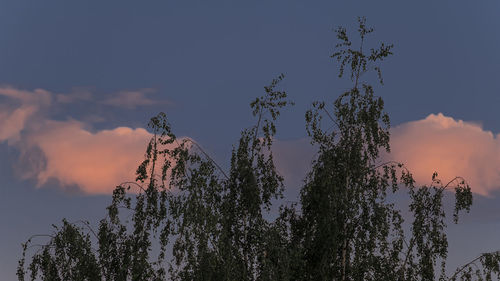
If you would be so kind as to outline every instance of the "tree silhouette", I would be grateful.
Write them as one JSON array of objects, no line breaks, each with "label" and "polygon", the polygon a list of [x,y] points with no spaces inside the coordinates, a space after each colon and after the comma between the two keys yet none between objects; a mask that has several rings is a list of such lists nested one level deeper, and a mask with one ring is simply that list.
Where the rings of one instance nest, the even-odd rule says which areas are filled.
[{"label": "tree silhouette", "polygon": [[[385,112],[383,100],[375,95],[374,87],[362,79],[374,70],[379,82],[383,83],[380,63],[392,54],[393,45],[382,44],[376,48],[367,48],[367,37],[375,31],[367,26],[364,18],[358,18],[359,47],[354,47],[346,29],[341,27],[335,30],[339,41],[331,57],[339,63],[339,77],[349,76],[353,86],[332,102],[315,102],[306,114],[307,132],[319,150],[301,190],[299,203],[280,206],[277,219],[269,219],[273,199],[283,199],[284,183],[274,164],[272,146],[281,109],[292,104],[284,91],[276,90],[284,76],[280,75],[265,88],[265,95],[254,100],[250,105],[256,120],[255,125],[243,130],[238,142],[233,148],[229,172],[225,172],[194,140],[175,138],[164,112],[153,118],[149,124],[153,136],[146,149],[145,159],[137,168],[137,182],[121,184],[114,190],[107,217],[99,222],[99,230],[95,231],[85,222],[71,223],[65,220],[60,227],[54,226],[54,232],[43,245],[34,245],[31,237],[24,245],[17,273],[19,280],[116,280],[408,280],[490,280],[494,274],[499,278],[500,253],[484,254],[461,267],[449,278],[445,272],[448,247],[443,199],[446,190],[455,191],[454,223],[461,211],[469,211],[473,194],[464,179],[458,177],[447,183],[442,183],[435,172],[431,186],[417,186],[410,172],[401,162],[380,162],[380,152],[390,151],[389,118]],[[402,211],[388,198],[406,192],[411,200],[409,209],[413,214],[409,233],[405,232]]]}]

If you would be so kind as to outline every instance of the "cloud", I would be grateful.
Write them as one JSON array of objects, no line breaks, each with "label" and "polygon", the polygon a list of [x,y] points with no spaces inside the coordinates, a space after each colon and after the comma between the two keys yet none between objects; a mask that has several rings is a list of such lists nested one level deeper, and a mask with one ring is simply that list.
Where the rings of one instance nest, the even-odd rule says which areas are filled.
[{"label": "cloud", "polygon": [[78,185],[83,192],[92,194],[111,193],[116,185],[125,181],[134,181],[136,168],[143,158],[146,146],[151,137],[150,133],[141,128],[133,129],[126,127],[120,127],[110,130],[104,130],[93,133],[85,129],[83,123],[75,121],[62,122],[49,120],[45,122],[44,126],[37,132],[32,133],[28,142],[28,147],[38,147],[43,154],[45,163],[45,167],[39,170],[36,176],[39,187],[52,178],[58,180],[61,186]]},{"label": "cloud", "polygon": [[21,90],[10,87],[0,87],[0,97],[4,97],[7,103],[0,108],[0,142],[7,141],[11,143],[15,142],[19,140],[21,131],[23,131],[29,118],[33,117],[40,109],[40,108],[49,106],[51,102],[51,94],[47,91],[39,89],[32,91]]},{"label": "cloud", "polygon": [[[115,186],[123,182],[135,180],[135,171],[144,158],[145,149],[152,135],[142,128],[119,127],[107,130],[90,130],[88,123],[74,120],[55,121],[50,118],[48,113],[59,103],[65,104],[82,100],[89,100],[91,96],[86,92],[81,98],[74,94],[65,95],[55,94],[39,89],[32,91],[22,90],[9,87],[0,87],[0,120],[0,143],[6,141],[8,145],[15,147],[20,151],[20,158],[15,170],[22,179],[35,179],[39,188],[55,179],[62,188],[77,186],[85,194],[110,194]],[[135,95],[124,94],[129,97]]]},{"label": "cloud", "polygon": [[25,125],[27,119],[33,115],[38,109],[34,106],[24,106],[8,112],[0,112],[0,142],[5,141],[14,142],[20,140],[20,132],[24,129]]},{"label": "cloud", "polygon": [[68,94],[57,94],[56,96],[56,100],[57,102],[65,104],[72,103],[79,101],[91,101],[92,99],[92,93],[88,90],[84,88],[76,88],[72,93]]},{"label": "cloud", "polygon": [[274,158],[277,170],[284,177],[286,181],[293,185],[300,186],[310,168],[311,164],[314,159],[315,153],[315,148],[310,144],[310,140],[306,138],[300,138],[302,139],[290,140],[274,140],[272,148]]},{"label": "cloud", "polygon": [[[53,179],[57,180],[61,187],[77,185],[83,192],[93,194],[110,193],[117,184],[134,179],[136,167],[144,158],[144,150],[151,136],[144,128],[119,127],[106,130],[92,130],[87,122],[71,120],[57,121],[50,119],[49,112],[60,103],[65,104],[84,99],[91,99],[89,93],[80,98],[74,95],[56,95],[41,89],[31,91],[18,89],[11,87],[0,87],[0,142],[4,142],[19,149],[22,163],[19,167],[22,177],[35,179],[40,187]],[[432,114],[425,119],[402,124],[391,129],[391,153],[383,158],[404,162],[411,171],[419,184],[429,184],[434,171],[438,172],[440,178],[445,182],[457,176],[463,176],[470,184],[473,192],[487,196],[500,189],[500,136],[485,130],[477,124],[447,117],[440,113],[436,115]],[[314,155],[314,149],[306,140],[284,141],[277,140],[273,148],[275,152],[278,170],[285,177],[287,185],[300,186]],[[108,104],[133,108],[140,105],[149,105],[155,102],[145,96],[151,90],[142,90],[133,92],[124,92],[107,100]]]},{"label": "cloud", "polygon": [[284,178],[285,192],[287,200],[294,201],[299,201],[299,192],[309,171],[310,171],[311,164],[315,158],[316,154],[316,147],[312,146],[308,138],[300,138],[302,139],[288,140],[274,140],[272,148],[274,161],[278,172]]},{"label": "cloud", "polygon": [[24,105],[30,104],[39,106],[50,105],[52,98],[52,94],[46,90],[40,89],[36,89],[32,91],[22,90],[6,86],[2,86],[4,87],[0,87],[0,96],[2,96],[16,100],[20,101]]},{"label": "cloud", "polygon": [[150,99],[147,95],[155,92],[151,89],[142,89],[135,91],[126,91],[120,92],[109,98],[103,101],[103,104],[112,105],[112,106],[128,108],[133,109],[139,106],[149,106],[158,104],[165,103],[165,101],[157,100]]},{"label": "cloud", "polygon": [[[495,135],[491,132],[485,130],[478,124],[455,119],[439,113],[430,115],[424,119],[402,124],[391,129],[391,153],[383,155],[381,161],[392,160],[404,163],[410,169],[418,185],[427,185],[431,183],[433,173],[437,172],[440,179],[445,183],[458,176],[462,176],[470,185],[473,192],[485,196],[490,196],[494,193],[500,191],[500,134]],[[275,141],[273,148],[277,169],[285,178],[286,184],[294,189],[301,186],[304,176],[309,171],[315,150],[306,139],[287,141]]]},{"label": "cloud", "polygon": [[434,171],[438,172],[439,178],[444,182],[451,180],[456,176],[463,176],[470,185],[473,192],[481,195],[488,196],[495,190],[500,189],[500,136],[485,130],[478,124],[454,119],[440,114],[430,114],[426,119],[401,124],[391,130],[391,152],[389,158],[405,163],[412,173],[418,184],[429,184]]}]

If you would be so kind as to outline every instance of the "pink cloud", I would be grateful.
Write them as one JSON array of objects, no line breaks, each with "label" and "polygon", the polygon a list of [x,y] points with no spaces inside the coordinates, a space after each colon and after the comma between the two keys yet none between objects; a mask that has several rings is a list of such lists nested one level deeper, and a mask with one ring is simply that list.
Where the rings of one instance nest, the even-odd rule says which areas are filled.
[{"label": "pink cloud", "polygon": [[391,152],[389,158],[406,164],[419,184],[429,184],[434,171],[438,172],[439,178],[444,182],[451,180],[456,176],[463,176],[470,185],[473,192],[487,196],[494,190],[500,189],[500,137],[489,131],[483,130],[480,125],[451,118],[440,113],[436,115],[432,114],[422,120],[405,123],[391,129]]},{"label": "pink cloud", "polygon": [[34,115],[37,110],[37,106],[24,106],[8,111],[0,112],[0,142],[7,141],[11,143],[19,140],[21,131],[24,129],[27,119],[33,115]]},{"label": "pink cloud", "polygon": [[29,118],[30,118],[37,114],[41,108],[49,106],[51,102],[51,93],[41,89],[36,89],[32,91],[22,90],[4,86],[5,87],[0,87],[0,97],[6,97],[7,104],[0,107],[0,142],[7,141],[10,143],[17,142],[20,138],[20,133],[24,130]]},{"label": "pink cloud", "polygon": [[[27,157],[30,164],[23,173],[23,177],[36,179],[38,186],[45,185],[51,178],[57,180],[62,187],[76,185],[84,192],[92,194],[110,193],[116,185],[122,182],[134,180],[136,167],[143,160],[145,147],[151,136],[145,129],[121,127],[93,132],[86,127],[86,123],[75,121],[56,121],[48,119],[46,114],[52,105],[53,97],[59,102],[71,102],[74,97],[61,100],[61,96],[39,89],[31,91],[17,89],[10,87],[0,87],[0,98],[4,97],[5,104],[0,105],[0,141],[19,148],[23,157]],[[405,123],[391,129],[391,154],[383,157],[406,163],[419,184],[429,184],[434,171],[438,172],[440,177],[444,182],[458,176],[466,178],[475,193],[487,196],[493,191],[500,188],[500,137],[482,129],[480,125],[447,117],[442,114],[431,114],[426,119]],[[277,168],[285,177],[288,183],[300,182],[309,168],[314,152],[304,139],[296,141],[277,141],[274,147],[276,154]],[[124,92],[114,98],[122,97],[122,106],[150,105],[152,101],[143,97],[148,91]]]},{"label": "pink cloud", "polygon": [[[7,141],[8,145],[14,146],[20,150],[20,163],[16,169],[18,174],[24,179],[35,179],[38,187],[45,185],[52,179],[57,181],[62,188],[76,185],[83,192],[89,194],[110,194],[117,184],[135,180],[135,171],[144,158],[145,149],[152,135],[143,128],[137,128],[119,127],[107,130],[92,131],[87,127],[87,123],[72,120],[66,121],[56,121],[48,118],[48,111],[59,103],[70,103],[78,100],[91,98],[90,93],[78,98],[75,94],[63,95],[56,95],[44,90],[38,89],[33,91],[21,90],[9,87],[0,87],[0,97],[4,97],[0,106],[0,143]],[[134,94],[125,94],[125,96],[134,96]],[[134,101],[133,97],[127,101]],[[53,98],[57,102],[52,104]]]},{"label": "pink cloud", "polygon": [[41,89],[36,89],[32,91],[24,90],[17,89],[12,87],[5,86],[0,88],[0,96],[3,96],[20,101],[24,104],[34,104],[38,106],[48,105],[51,103],[52,95],[51,93],[45,90]]},{"label": "pink cloud", "polygon": [[[495,135],[491,132],[485,130],[478,124],[455,119],[447,117],[440,113],[436,115],[432,114],[424,119],[402,124],[391,129],[391,153],[383,155],[380,161],[393,160],[404,163],[410,169],[418,185],[429,185],[432,181],[432,173],[437,172],[440,179],[445,183],[458,176],[465,178],[470,185],[473,192],[488,197],[493,191],[500,190],[500,135]],[[276,140],[273,146],[277,169],[283,175],[288,186],[299,187],[310,167],[311,162],[314,157],[314,150],[306,139],[300,140],[282,141]]]},{"label": "pink cloud", "polygon": [[82,123],[74,121],[59,122],[55,121],[46,121],[45,125],[38,131],[31,134],[29,140],[29,146],[37,146],[43,154],[45,163],[44,167],[35,175],[39,186],[44,184],[50,179],[57,179],[62,187],[76,185],[84,192],[91,194],[110,194],[116,185],[122,182],[135,180],[135,170],[143,159],[146,146],[151,137],[150,133],[141,128],[133,129],[125,127],[119,127],[112,130],[104,130],[93,133],[85,129]]}]

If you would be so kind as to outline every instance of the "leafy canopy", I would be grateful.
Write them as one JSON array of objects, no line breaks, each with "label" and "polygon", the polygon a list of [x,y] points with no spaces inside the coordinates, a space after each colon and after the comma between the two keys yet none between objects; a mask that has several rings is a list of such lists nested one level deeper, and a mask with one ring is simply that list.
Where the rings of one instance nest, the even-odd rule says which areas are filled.
[{"label": "leafy canopy", "polygon": [[[272,147],[277,128],[276,123],[282,109],[293,104],[284,91],[276,89],[284,76],[280,75],[264,88],[265,94],[251,102],[252,113],[256,120],[254,125],[242,131],[239,140],[233,148],[228,172],[224,171],[197,143],[188,138],[178,139],[173,133],[164,112],[152,118],[149,126],[154,135],[146,148],[145,159],[137,168],[137,181],[119,184],[114,191],[107,214],[95,232],[86,221],[71,223],[66,220],[49,235],[45,244],[39,245],[32,242],[40,236],[34,235],[25,243],[17,272],[19,280],[209,280],[431,280],[488,280],[500,274],[499,252],[483,254],[461,267],[449,278],[445,270],[448,248],[443,197],[447,189],[455,192],[454,223],[461,211],[469,211],[473,194],[464,179],[458,177],[447,183],[442,183],[434,173],[431,186],[417,186],[410,173],[401,162],[380,162],[381,151],[390,152],[389,120],[382,98],[375,96],[375,88],[363,79],[373,71],[382,85],[381,62],[392,55],[393,45],[381,43],[377,48],[369,48],[367,39],[375,30],[367,26],[364,18],[358,18],[359,45],[355,46],[347,30],[341,26],[335,30],[339,41],[331,58],[339,64],[339,79],[347,75],[353,85],[332,102],[315,102],[305,115],[307,132],[318,151],[300,193],[300,203],[282,204],[275,220],[270,213],[273,204],[283,202],[284,180],[275,168]],[[414,215],[407,223],[395,202],[403,192],[410,197],[409,211]]]}]

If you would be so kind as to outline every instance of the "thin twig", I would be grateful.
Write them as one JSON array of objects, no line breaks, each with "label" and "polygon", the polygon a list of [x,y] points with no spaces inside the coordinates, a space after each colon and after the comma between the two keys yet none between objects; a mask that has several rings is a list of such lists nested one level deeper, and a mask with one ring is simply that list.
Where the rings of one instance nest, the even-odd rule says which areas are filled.
[{"label": "thin twig", "polygon": [[[480,259],[485,255],[485,252],[474,259],[469,262],[458,269],[456,271],[454,275],[453,274],[451,278],[447,279],[450,280],[454,280],[455,277],[467,267],[472,264],[476,265],[475,264],[475,262]],[[491,253],[500,253],[500,249],[499,251],[493,252]]]},{"label": "thin twig", "polygon": [[209,156],[208,153],[205,152],[198,143],[191,139],[187,139],[196,146],[203,154],[206,157],[212,162],[223,175],[228,181],[229,179],[229,178],[222,168],[221,168],[217,162],[212,159],[213,158]]}]

